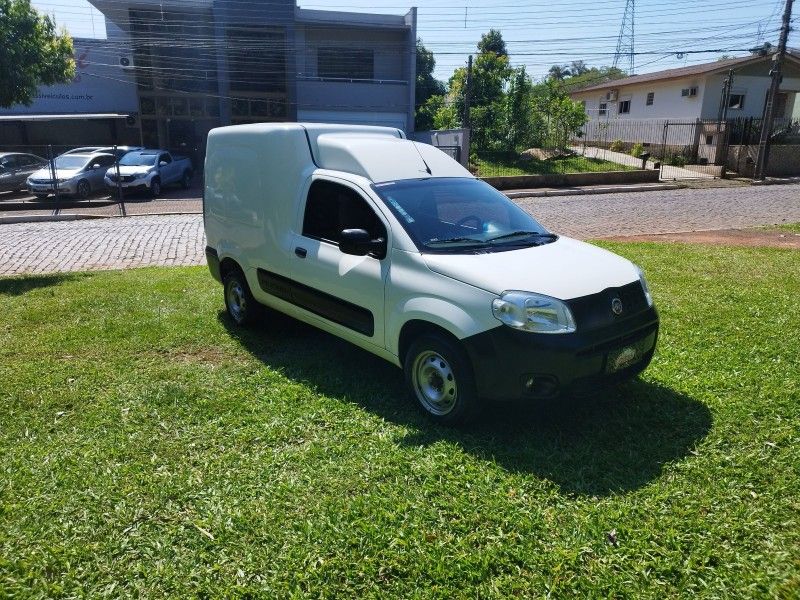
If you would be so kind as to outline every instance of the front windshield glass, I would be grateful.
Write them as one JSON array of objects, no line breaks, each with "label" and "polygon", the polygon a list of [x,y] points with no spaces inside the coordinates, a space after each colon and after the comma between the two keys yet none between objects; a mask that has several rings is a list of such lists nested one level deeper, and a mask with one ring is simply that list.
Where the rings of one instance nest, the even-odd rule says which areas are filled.
[{"label": "front windshield glass", "polygon": [[87,164],[88,160],[86,156],[67,155],[63,155],[55,158],[55,165],[57,169],[62,169],[69,170],[82,168]]},{"label": "front windshield glass", "polygon": [[432,178],[400,181],[373,185],[374,189],[402,224],[420,250],[424,252],[476,252],[506,250],[552,242],[557,238],[504,195],[483,181],[469,178]]},{"label": "front windshield glass", "polygon": [[120,166],[154,166],[158,155],[153,154],[144,154],[137,152],[132,152],[125,154],[119,161]]}]

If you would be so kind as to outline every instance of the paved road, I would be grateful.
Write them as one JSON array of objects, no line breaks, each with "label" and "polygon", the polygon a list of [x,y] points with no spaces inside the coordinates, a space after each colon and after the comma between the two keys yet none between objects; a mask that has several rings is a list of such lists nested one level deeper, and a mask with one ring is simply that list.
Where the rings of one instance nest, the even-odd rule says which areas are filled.
[{"label": "paved road", "polygon": [[[800,185],[776,185],[757,187],[695,189],[632,193],[517,199],[518,203],[554,231],[583,239],[647,233],[664,233],[684,231],[735,228],[800,221]],[[135,267],[149,265],[188,265],[205,263],[201,215],[176,215],[172,216],[148,216],[63,222],[25,223],[0,225],[0,275]]]}]

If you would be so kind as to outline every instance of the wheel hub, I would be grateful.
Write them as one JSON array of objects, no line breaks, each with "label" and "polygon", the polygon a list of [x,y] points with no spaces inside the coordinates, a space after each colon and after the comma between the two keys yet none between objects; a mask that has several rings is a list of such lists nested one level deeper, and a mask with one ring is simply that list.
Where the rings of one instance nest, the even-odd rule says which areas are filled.
[{"label": "wheel hub", "polygon": [[418,398],[425,408],[430,412],[437,415],[443,415],[449,413],[454,408],[457,395],[457,388],[455,376],[449,363],[440,355],[433,351],[426,351],[419,354],[415,361],[412,373],[414,388]]}]

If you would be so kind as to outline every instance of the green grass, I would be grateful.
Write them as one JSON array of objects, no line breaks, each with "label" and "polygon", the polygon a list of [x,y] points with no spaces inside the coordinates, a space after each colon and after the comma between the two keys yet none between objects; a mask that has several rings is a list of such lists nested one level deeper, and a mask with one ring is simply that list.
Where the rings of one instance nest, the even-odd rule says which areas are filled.
[{"label": "green grass", "polygon": [[519,155],[498,154],[478,157],[476,165],[480,177],[553,174],[633,170],[629,167],[599,159],[577,156],[562,157],[545,160],[539,160]]},{"label": "green grass", "polygon": [[654,362],[641,379],[591,401],[544,413],[520,408],[493,411],[483,424],[462,431],[431,426],[406,400],[397,369],[330,336],[284,318],[272,318],[257,332],[235,332],[221,313],[221,290],[204,268],[152,269],[0,280],[0,597],[284,597],[399,598],[614,597],[798,598],[800,588],[800,253],[787,250],[648,244],[606,245],[646,267],[662,317],[662,333]]},{"label": "green grass", "polygon": [[796,233],[800,233],[800,223],[788,223],[790,224],[785,224],[777,226],[775,228],[783,230]]}]

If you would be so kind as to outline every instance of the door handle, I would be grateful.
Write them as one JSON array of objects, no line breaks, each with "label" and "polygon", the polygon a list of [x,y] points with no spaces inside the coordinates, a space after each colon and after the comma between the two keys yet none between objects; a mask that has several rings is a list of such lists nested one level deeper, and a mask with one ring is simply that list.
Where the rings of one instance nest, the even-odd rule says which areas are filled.
[{"label": "door handle", "polygon": [[305,258],[307,255],[307,250],[304,248],[300,247],[296,247],[294,251],[297,256],[301,258]]}]

